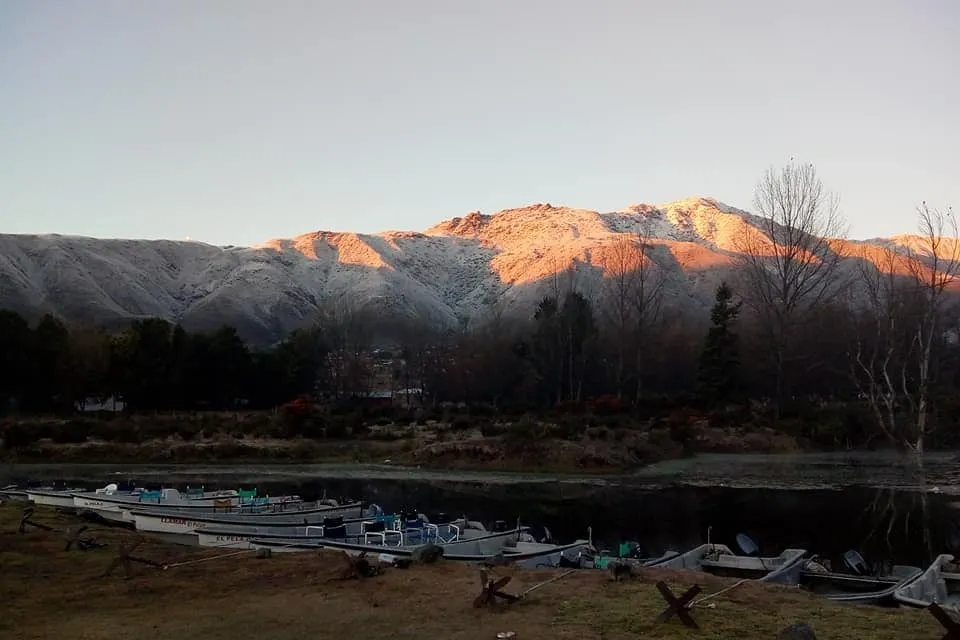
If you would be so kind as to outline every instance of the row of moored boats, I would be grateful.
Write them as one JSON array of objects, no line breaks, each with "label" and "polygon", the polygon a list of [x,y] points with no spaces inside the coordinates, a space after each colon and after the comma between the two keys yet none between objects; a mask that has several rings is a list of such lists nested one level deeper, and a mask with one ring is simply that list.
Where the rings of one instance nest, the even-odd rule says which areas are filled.
[{"label": "row of moored boats", "polygon": [[321,500],[307,503],[296,496],[258,496],[256,490],[207,491],[200,489],[123,490],[112,484],[97,490],[8,487],[0,490],[0,498],[19,500],[98,517],[181,543],[229,549],[269,549],[280,552],[299,552],[323,548],[376,555],[383,563],[410,557],[426,545],[442,548],[445,559],[484,562],[499,556],[519,566],[538,567],[604,568],[615,562],[655,568],[697,571],[763,582],[803,586],[832,600],[862,604],[924,606],[934,603],[960,612],[960,567],[955,566],[951,555],[940,555],[926,568],[903,565],[872,569],[855,550],[844,554],[841,568],[833,569],[828,562],[801,549],[790,548],[773,557],[760,556],[757,545],[743,534],[736,537],[739,553],[725,545],[709,542],[685,551],[669,551],[657,557],[639,558],[631,544],[622,545],[616,554],[595,549],[591,535],[564,545],[534,538],[529,527],[497,521],[491,528],[465,517],[451,518],[440,512],[429,517],[413,510],[389,514],[377,505],[353,501]]},{"label": "row of moored boats", "polygon": [[441,512],[430,517],[418,512],[385,513],[378,505],[352,501],[322,500],[308,503],[297,496],[258,496],[255,490],[228,490],[209,492],[202,489],[121,490],[114,484],[94,491],[45,488],[18,489],[11,487],[0,490],[8,499],[17,499],[131,526],[142,533],[154,535],[179,543],[227,549],[269,549],[280,552],[299,552],[322,548],[342,550],[352,554],[367,553],[379,554],[384,560],[409,557],[426,544],[441,547],[445,558],[455,560],[480,561],[501,555],[520,566],[558,566],[561,562],[590,556],[581,553],[592,548],[590,539],[582,539],[561,545],[535,539],[527,526],[509,527],[501,520],[490,529],[481,523],[463,517],[451,518]]}]

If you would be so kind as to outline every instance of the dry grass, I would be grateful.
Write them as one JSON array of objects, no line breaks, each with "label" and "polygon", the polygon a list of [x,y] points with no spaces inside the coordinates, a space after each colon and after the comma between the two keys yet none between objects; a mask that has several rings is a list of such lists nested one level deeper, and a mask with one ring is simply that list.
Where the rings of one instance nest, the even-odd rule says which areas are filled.
[{"label": "dry grass", "polygon": [[[939,627],[926,612],[836,605],[793,590],[749,584],[734,589],[693,610],[702,632],[686,630],[675,620],[656,626],[653,621],[663,604],[652,583],[658,577],[667,577],[675,591],[697,579],[709,595],[732,581],[700,575],[663,574],[627,583],[612,583],[605,572],[582,571],[537,590],[527,599],[501,611],[475,610],[471,604],[479,589],[477,568],[450,563],[390,570],[375,579],[342,581],[335,578],[342,561],[328,554],[278,554],[267,560],[247,554],[173,567],[165,571],[134,564],[135,575],[126,581],[121,567],[109,578],[99,578],[116,554],[119,543],[133,532],[93,525],[88,532],[110,546],[99,550],[65,552],[61,535],[39,531],[15,534],[21,510],[10,504],[0,508],[0,637],[10,640],[32,638],[191,639],[214,640],[314,638],[495,638],[498,631],[516,631],[518,640],[549,638],[775,638],[779,629],[795,621],[810,622],[822,640],[941,638]],[[223,555],[230,552],[184,548],[148,539],[134,554],[170,564]],[[514,576],[507,590],[515,593],[553,575],[556,571],[497,570]],[[70,517],[38,509],[35,520],[63,529],[77,524]]]}]

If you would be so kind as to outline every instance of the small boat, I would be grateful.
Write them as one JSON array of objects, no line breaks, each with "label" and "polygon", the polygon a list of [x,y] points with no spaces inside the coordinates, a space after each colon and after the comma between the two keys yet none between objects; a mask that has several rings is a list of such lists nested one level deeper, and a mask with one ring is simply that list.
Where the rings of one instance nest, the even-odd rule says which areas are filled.
[{"label": "small boat", "polygon": [[709,543],[698,546],[686,552],[664,558],[645,565],[651,567],[704,572],[722,576],[742,578],[772,583],[794,585],[798,583],[807,553],[804,549],[787,548],[776,557],[761,557],[754,555],[757,551],[756,545],[741,533],[736,537],[745,555],[738,555],[725,545]]},{"label": "small boat", "polygon": [[[443,557],[448,560],[467,562],[485,562],[497,558],[515,565],[527,568],[559,565],[561,557],[592,546],[590,540],[579,540],[565,545],[537,542],[529,535],[529,527],[520,526],[509,530],[490,532],[475,523],[468,523],[468,527],[460,531],[460,537],[451,541],[432,543],[443,550]],[[269,548],[276,551],[291,552],[320,549],[341,550],[353,555],[365,554],[380,558],[380,562],[401,559],[411,559],[414,553],[424,545],[408,539],[404,545],[393,544],[387,539],[371,540],[365,544],[330,538],[308,541],[293,539],[265,539],[257,538],[250,541],[253,548]]]},{"label": "small boat", "polygon": [[198,512],[194,510],[160,509],[134,507],[129,510],[129,514],[137,530],[148,533],[171,534],[186,537],[182,542],[197,542],[197,531],[211,528],[220,529],[261,530],[272,532],[277,529],[288,531],[313,525],[321,525],[327,519],[338,517],[346,519],[361,518],[366,515],[372,517],[382,512],[377,505],[372,505],[365,510],[361,502],[339,504],[332,499],[308,508],[290,511],[283,510],[248,513],[230,513]]},{"label": "small boat", "polygon": [[17,502],[25,502],[29,500],[26,490],[18,488],[16,485],[8,485],[0,489],[0,502],[6,501]]},{"label": "small boat", "polygon": [[378,505],[372,505],[362,517],[346,517],[333,513],[312,524],[273,525],[213,524],[195,530],[197,542],[200,546],[237,548],[256,548],[252,540],[281,540],[287,543],[295,541],[297,545],[317,543],[323,545],[325,541],[337,541],[368,545],[373,544],[392,547],[417,546],[429,543],[444,543],[461,539],[463,532],[468,530],[469,522],[464,518],[452,520],[441,515],[434,523],[421,513],[394,514],[383,514]]},{"label": "small boat", "polygon": [[925,607],[935,603],[946,609],[956,612],[960,612],[960,568],[954,564],[954,556],[947,554],[941,554],[934,560],[932,564],[917,577],[896,589],[894,593],[894,599],[900,604],[916,607]]},{"label": "small boat", "polygon": [[[616,553],[608,549],[600,549],[592,548],[581,553],[578,559],[579,566],[583,568],[608,569],[612,564],[624,564],[636,567],[649,566],[680,555],[679,551],[669,550],[659,555],[647,555],[637,542],[623,542],[618,545]],[[570,563],[570,566],[576,566],[578,563]]]},{"label": "small boat", "polygon": [[800,575],[800,585],[819,595],[838,602],[886,606],[895,605],[894,594],[897,590],[917,578],[922,572],[922,568],[906,565],[894,565],[889,570],[878,571],[871,575],[867,564],[858,552],[849,550],[842,556],[848,572],[831,571],[828,564],[815,557],[806,561]]},{"label": "small boat", "polygon": [[58,489],[47,487],[42,488],[31,488],[25,489],[25,493],[29,501],[38,506],[48,506],[63,510],[74,511],[76,507],[73,497],[75,493],[84,490],[77,488]]},{"label": "small boat", "polygon": [[209,492],[192,492],[182,493],[175,489],[119,491],[115,484],[93,492],[74,492],[73,497],[75,509],[93,513],[108,520],[129,523],[134,523],[132,511],[148,508],[152,510],[168,512],[173,509],[197,514],[222,512],[231,513],[259,513],[267,511],[301,509],[304,503],[298,496],[256,497],[256,491],[232,490]]}]

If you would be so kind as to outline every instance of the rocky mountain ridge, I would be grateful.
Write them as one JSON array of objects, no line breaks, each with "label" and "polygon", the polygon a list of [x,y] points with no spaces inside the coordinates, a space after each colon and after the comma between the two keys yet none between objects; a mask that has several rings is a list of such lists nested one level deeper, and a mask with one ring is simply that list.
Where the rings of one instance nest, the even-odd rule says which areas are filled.
[{"label": "rocky mountain ridge", "polygon": [[[493,306],[526,314],[571,262],[584,266],[583,285],[588,291],[599,292],[603,268],[618,237],[643,231],[655,246],[652,258],[666,278],[669,303],[691,311],[708,308],[716,284],[726,275],[741,235],[759,233],[753,215],[708,198],[692,198],[657,206],[640,204],[609,213],[539,204],[487,215],[475,212],[439,223],[423,232],[393,231],[376,234],[321,232],[270,241],[255,247],[219,247],[191,241],[111,240],[55,235],[0,235],[0,308],[11,308],[31,318],[50,312],[70,321],[117,326],[136,318],[160,317],[183,324],[189,330],[206,330],[230,323],[254,343],[268,343],[313,320],[334,300],[349,299],[352,304],[451,328],[482,316]],[[863,242],[875,245],[911,243],[909,235]]]}]

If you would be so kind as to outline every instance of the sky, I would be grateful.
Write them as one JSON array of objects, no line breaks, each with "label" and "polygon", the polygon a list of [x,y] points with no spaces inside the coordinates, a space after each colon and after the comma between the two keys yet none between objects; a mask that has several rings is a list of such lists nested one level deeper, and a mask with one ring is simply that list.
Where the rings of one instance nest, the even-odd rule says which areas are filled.
[{"label": "sky", "polygon": [[0,232],[76,234],[103,237],[192,239],[217,244],[251,245],[319,230],[421,229],[476,209],[485,213],[540,202],[606,211],[699,195],[751,210],[754,186],[767,167],[795,159],[814,164],[825,185],[838,194],[853,237],[863,238],[914,231],[916,204],[960,207],[960,3],[955,0],[842,0],[777,1],[513,0],[185,0],[56,2],[0,0]]}]

